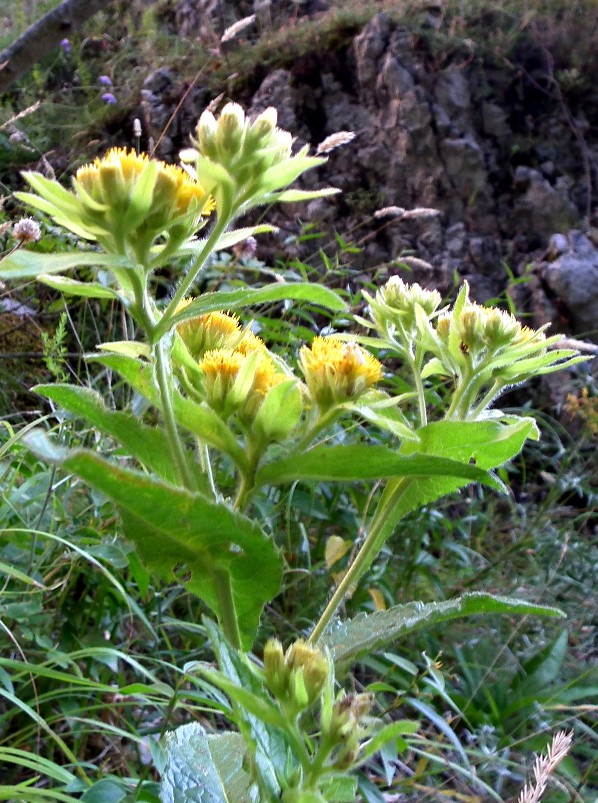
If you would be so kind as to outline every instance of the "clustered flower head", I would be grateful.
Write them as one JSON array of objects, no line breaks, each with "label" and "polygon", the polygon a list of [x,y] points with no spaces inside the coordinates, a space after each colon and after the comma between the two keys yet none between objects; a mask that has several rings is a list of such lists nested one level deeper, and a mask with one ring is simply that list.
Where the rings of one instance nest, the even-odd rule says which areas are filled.
[{"label": "clustered flower head", "polygon": [[[206,352],[218,349],[236,349],[245,337],[253,342],[260,340],[248,330],[243,330],[237,316],[222,312],[214,312],[190,318],[177,324],[176,330],[191,355],[195,360],[199,360]],[[177,313],[182,311],[192,303],[193,299],[185,299],[177,308]]]},{"label": "clustered flower head", "polygon": [[283,710],[291,719],[314,704],[319,698],[330,676],[332,669],[328,658],[321,650],[312,646],[302,639],[297,640],[284,652],[281,643],[272,637],[266,644],[264,650],[264,678],[266,686],[277,700]]},{"label": "clustered flower head", "polygon": [[242,107],[236,103],[227,103],[217,119],[211,111],[207,110],[202,113],[193,140],[194,147],[181,152],[181,158],[215,196],[219,213],[228,207],[239,213],[259,204],[275,200],[286,200],[281,196],[275,197],[271,194],[288,185],[307,169],[323,163],[325,159],[308,156],[308,145],[301,149],[296,155],[292,155],[293,136],[277,127],[277,111],[271,107],[265,110],[252,121],[246,117]]},{"label": "clustered flower head", "polygon": [[38,241],[41,236],[41,229],[38,222],[31,218],[23,218],[14,224],[12,231],[13,238],[23,245]]},{"label": "clustered flower head", "polygon": [[487,408],[506,387],[519,383],[533,376],[559,370],[580,360],[575,351],[566,349],[548,350],[559,339],[559,335],[547,338],[544,331],[546,327],[534,330],[520,324],[514,316],[500,309],[483,307],[469,299],[469,286],[465,282],[452,308],[441,308],[441,295],[436,291],[425,290],[417,284],[407,285],[398,277],[393,277],[376,293],[375,298],[368,297],[373,325],[383,342],[398,355],[407,359],[412,368],[420,372],[423,379],[436,375],[450,377],[454,384],[453,397],[447,416],[465,419],[475,419],[486,414]]},{"label": "clustered flower head", "polygon": [[51,215],[56,222],[82,237],[99,242],[107,252],[132,258],[144,265],[151,264],[150,251],[160,237],[165,249],[169,254],[195,233],[202,223],[202,218],[210,213],[214,205],[204,188],[183,169],[123,148],[113,148],[92,163],[79,168],[73,180],[73,189],[70,193],[54,181],[50,181],[38,173],[24,173],[25,178],[37,193],[18,193],[17,197],[29,204]]},{"label": "clustered flower head", "polygon": [[379,361],[355,342],[346,342],[334,337],[315,337],[310,346],[303,346],[300,351],[299,362],[312,400],[322,412],[349,401],[355,401],[382,378],[382,367]]},{"label": "clustered flower head", "polygon": [[422,316],[430,320],[438,315],[442,299],[438,290],[426,290],[416,283],[408,285],[398,276],[392,276],[384,286],[377,291],[374,299],[365,292],[364,295],[369,303],[371,315],[375,327],[381,337],[393,341],[401,351],[410,352],[414,344],[414,339],[418,329],[418,318]]}]

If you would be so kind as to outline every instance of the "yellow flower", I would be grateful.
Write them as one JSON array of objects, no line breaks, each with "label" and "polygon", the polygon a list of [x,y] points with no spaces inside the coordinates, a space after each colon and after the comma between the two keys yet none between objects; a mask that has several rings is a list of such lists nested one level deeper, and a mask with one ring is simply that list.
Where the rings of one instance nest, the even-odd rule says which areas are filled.
[{"label": "yellow flower", "polygon": [[286,374],[278,371],[274,362],[268,355],[265,350],[257,349],[245,353],[241,350],[226,348],[217,349],[206,352],[199,364],[203,377],[203,385],[207,403],[226,418],[236,411],[242,423],[250,423],[255,416],[263,400],[271,389],[286,379]]},{"label": "yellow flower", "polygon": [[382,367],[378,360],[358,345],[350,342],[345,342],[333,337],[315,337],[310,347],[304,346],[300,352],[299,362],[312,398],[321,410],[325,411],[338,404],[357,398],[382,378]]},{"label": "yellow flower", "polygon": [[113,148],[102,157],[80,168],[73,179],[73,190],[69,192],[55,181],[50,181],[37,172],[25,173],[24,177],[37,193],[21,193],[21,200],[49,214],[59,224],[88,240],[97,241],[106,252],[124,257],[151,270],[166,262],[201,227],[203,218],[210,214],[215,205],[203,186],[182,169],[123,148]]},{"label": "yellow flower", "polygon": [[[176,328],[185,345],[194,359],[200,359],[206,352],[221,349],[235,349],[244,335],[237,316],[221,312],[213,312],[188,319],[178,324]],[[186,299],[177,306],[177,312],[182,312],[194,299]]]}]

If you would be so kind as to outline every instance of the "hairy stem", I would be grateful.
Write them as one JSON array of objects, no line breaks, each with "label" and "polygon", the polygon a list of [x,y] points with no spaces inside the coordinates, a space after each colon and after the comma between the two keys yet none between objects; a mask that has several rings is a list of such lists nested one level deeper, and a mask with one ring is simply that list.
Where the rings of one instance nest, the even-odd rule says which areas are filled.
[{"label": "hairy stem", "polygon": [[188,490],[196,490],[195,480],[185,453],[178,429],[172,402],[172,375],[170,359],[169,338],[162,338],[154,347],[155,376],[161,399],[161,405],[165,428],[167,433],[172,456],[179,473],[179,478]]}]

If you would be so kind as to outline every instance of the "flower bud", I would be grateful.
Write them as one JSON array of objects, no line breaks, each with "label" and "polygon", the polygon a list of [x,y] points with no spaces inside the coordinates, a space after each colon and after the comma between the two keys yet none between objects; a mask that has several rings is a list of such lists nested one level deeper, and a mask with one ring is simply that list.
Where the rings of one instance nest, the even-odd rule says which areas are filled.
[{"label": "flower bud", "polygon": [[218,120],[215,141],[219,154],[230,162],[230,158],[240,154],[245,134],[245,115],[243,110],[239,104],[235,103],[228,103],[223,109]]},{"label": "flower bud", "polygon": [[277,698],[284,697],[287,689],[288,675],[288,669],[286,665],[282,644],[276,639],[272,638],[265,644],[263,657],[264,669],[264,677],[265,683],[270,692]]},{"label": "flower bud", "polygon": [[[213,160],[216,160],[218,151],[216,143],[217,125],[215,117],[209,110],[205,110],[201,115],[196,130],[196,143],[201,154]],[[192,150],[188,149],[184,153],[190,155]]]},{"label": "flower bud", "polygon": [[297,678],[301,677],[301,686],[305,690],[307,702],[302,706],[306,708],[316,702],[322,692],[330,671],[329,661],[321,651],[300,639],[292,644],[287,651],[285,658],[292,674]]}]

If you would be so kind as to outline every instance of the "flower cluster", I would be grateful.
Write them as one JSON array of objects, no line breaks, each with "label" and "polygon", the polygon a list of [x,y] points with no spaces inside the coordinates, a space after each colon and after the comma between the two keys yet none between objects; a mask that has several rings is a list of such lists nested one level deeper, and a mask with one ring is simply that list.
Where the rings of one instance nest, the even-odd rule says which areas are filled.
[{"label": "flower cluster", "polygon": [[322,413],[338,405],[355,400],[382,378],[382,367],[380,362],[360,346],[352,342],[346,342],[334,337],[315,337],[310,346],[301,347],[299,361],[311,398]]},{"label": "flower cluster", "polygon": [[264,678],[266,686],[276,699],[287,716],[292,720],[298,714],[313,705],[318,700],[331,673],[331,664],[324,653],[301,639],[295,642],[284,653],[280,641],[272,638],[266,644],[264,650]]},{"label": "flower cluster", "polygon": [[296,155],[292,155],[293,138],[290,133],[277,128],[277,111],[269,107],[252,122],[246,117],[242,107],[235,103],[227,103],[217,120],[209,110],[204,111],[200,118],[193,141],[194,147],[181,152],[181,160],[188,165],[188,170],[202,182],[215,197],[219,214],[226,212],[241,213],[256,205],[277,200],[286,200],[282,194],[272,195],[278,190],[288,185],[307,169],[322,164],[326,159],[308,156],[308,145],[301,149]]},{"label": "flower cluster", "polygon": [[17,192],[17,198],[49,214],[56,222],[85,239],[97,241],[107,252],[132,259],[137,263],[155,267],[156,260],[152,254],[152,249],[159,237],[163,240],[157,259],[173,252],[199,229],[203,217],[208,215],[213,207],[213,202],[202,185],[192,178],[183,169],[122,148],[113,148],[103,157],[79,169],[73,181],[73,191],[64,190],[57,182],[48,180],[39,173],[24,173],[25,178],[37,194]]},{"label": "flower cluster", "polygon": [[[226,421],[234,414],[241,425],[251,431],[253,437],[265,443],[284,439],[296,425],[301,415],[303,407],[297,380],[289,373],[285,372],[268,351],[264,342],[247,328],[242,328],[237,317],[227,313],[215,312],[188,318],[177,324],[176,330],[198,370],[190,375],[190,379],[195,389],[210,407]],[[183,311],[192,302],[191,298],[179,306]]]},{"label": "flower cluster", "polygon": [[[485,414],[488,407],[506,387],[519,383],[533,376],[559,370],[580,360],[575,351],[564,349],[548,350],[560,339],[558,335],[547,338],[543,329],[534,330],[522,325],[510,314],[500,309],[483,307],[469,299],[469,288],[466,281],[452,308],[440,309],[441,299],[439,292],[426,290],[416,284],[409,286],[394,276],[373,298],[368,297],[373,325],[383,342],[400,356],[406,358],[413,370],[420,372],[422,380],[437,375],[451,378],[454,384],[452,400],[445,416],[473,420]],[[425,354],[433,356],[423,365]]]}]

